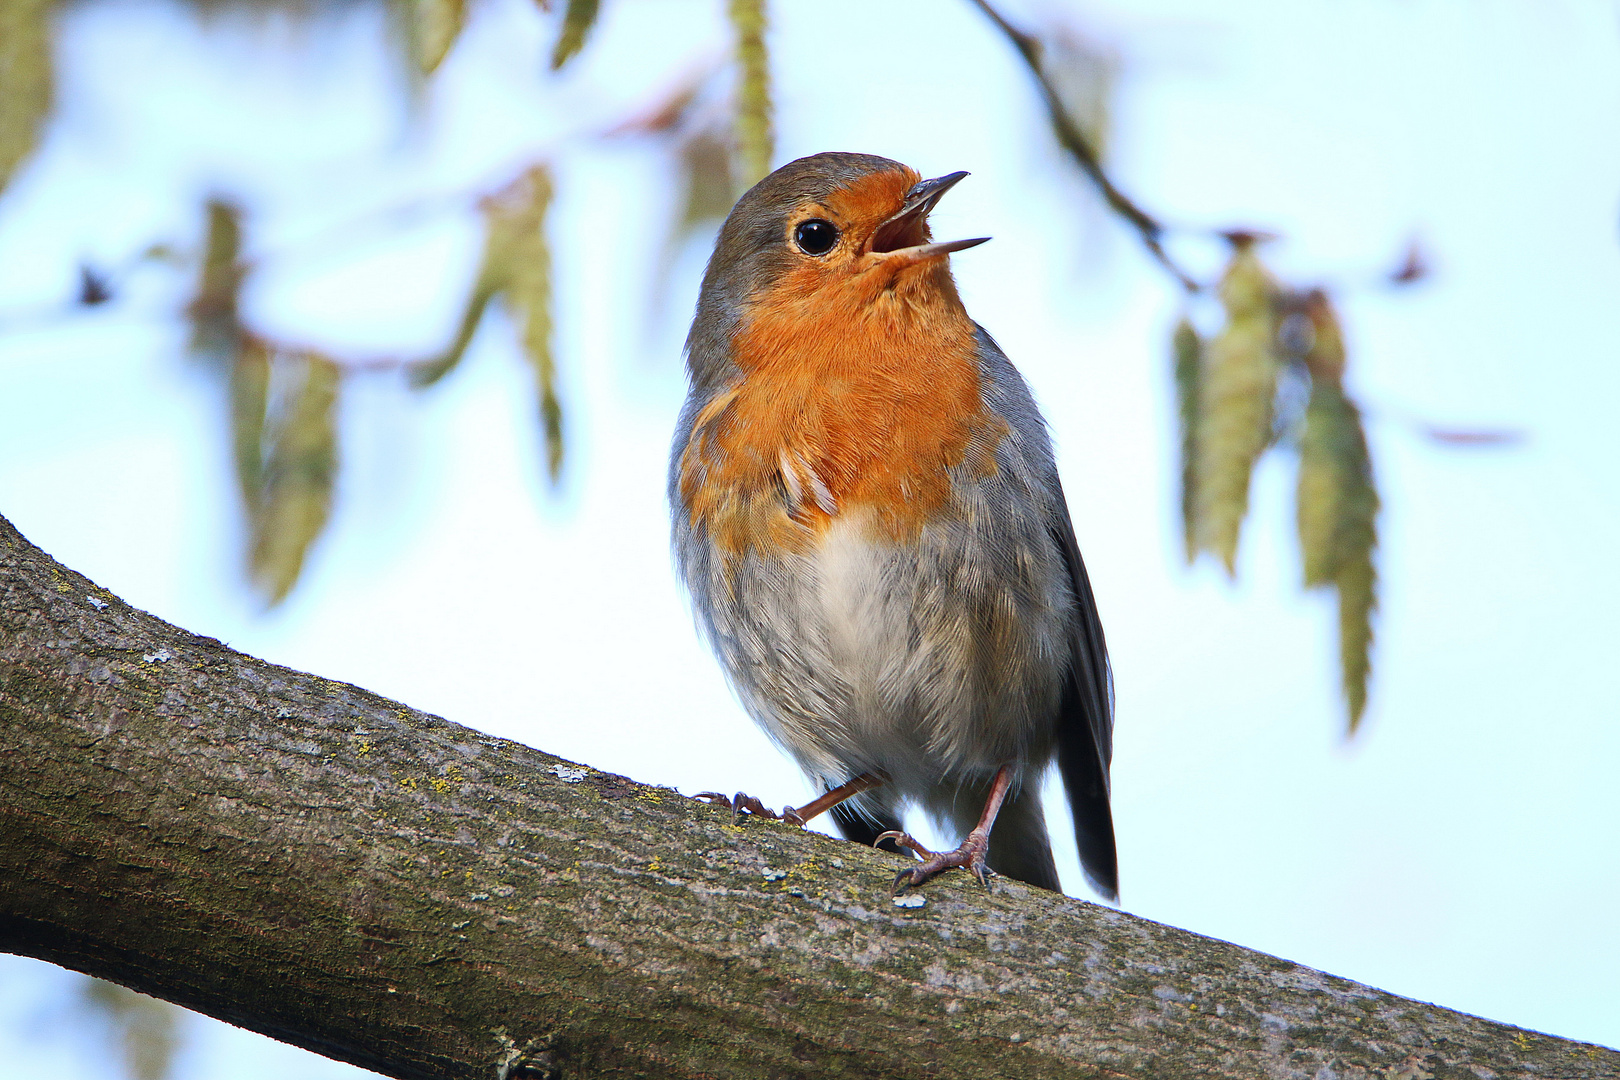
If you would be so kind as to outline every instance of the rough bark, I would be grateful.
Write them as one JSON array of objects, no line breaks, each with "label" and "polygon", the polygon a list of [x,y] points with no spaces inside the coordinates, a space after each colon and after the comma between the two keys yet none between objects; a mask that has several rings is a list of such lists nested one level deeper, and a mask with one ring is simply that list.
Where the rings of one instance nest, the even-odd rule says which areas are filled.
[{"label": "rough bark", "polygon": [[1591,1077],[1620,1075],[1620,1054],[1410,1001],[1223,942],[1003,881],[988,895],[957,875],[927,886],[925,907],[896,908],[886,891],[898,858],[770,822],[731,823],[725,811],[449,723],[345,684],[261,662],[159,621],[52,561],[0,518],[0,947],[98,975],[315,1051],[402,1078],[555,1076],[800,1077]]}]

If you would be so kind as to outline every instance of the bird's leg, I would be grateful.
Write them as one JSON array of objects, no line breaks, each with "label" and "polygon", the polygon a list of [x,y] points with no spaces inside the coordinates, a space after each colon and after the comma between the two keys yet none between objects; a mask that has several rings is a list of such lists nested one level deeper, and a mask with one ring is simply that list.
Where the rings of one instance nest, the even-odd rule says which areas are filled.
[{"label": "bird's leg", "polygon": [[796,810],[784,811],[784,817],[796,817],[799,824],[803,824],[854,796],[887,782],[888,776],[882,772],[870,772],[861,774],[853,779],[827,792]]},{"label": "bird's leg", "polygon": [[993,781],[979,822],[954,851],[942,853],[931,852],[906,832],[891,831],[881,834],[874,843],[889,839],[910,850],[922,860],[917,865],[899,872],[893,882],[896,895],[906,888],[920,885],[948,868],[966,868],[983,884],[988,887],[986,860],[989,846],[989,835],[1011,783],[1012,777],[1011,766],[1004,765],[998,771]]},{"label": "bird's leg", "polygon": [[743,813],[775,820],[783,820],[802,827],[813,818],[854,796],[886,782],[888,777],[880,771],[862,774],[840,786],[827,792],[801,807],[786,806],[780,815],[770,810],[756,797],[740,792],[729,798],[719,792],[702,792],[695,796],[731,810],[734,822]]}]

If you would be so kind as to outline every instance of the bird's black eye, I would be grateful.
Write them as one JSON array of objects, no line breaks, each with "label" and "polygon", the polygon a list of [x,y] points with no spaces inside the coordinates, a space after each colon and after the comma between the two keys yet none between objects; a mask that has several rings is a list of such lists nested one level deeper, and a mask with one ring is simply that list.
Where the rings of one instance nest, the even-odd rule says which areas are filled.
[{"label": "bird's black eye", "polygon": [[825,254],[833,248],[838,241],[840,233],[837,227],[830,222],[822,219],[810,219],[799,224],[794,231],[794,238],[797,245],[806,254],[817,256]]}]

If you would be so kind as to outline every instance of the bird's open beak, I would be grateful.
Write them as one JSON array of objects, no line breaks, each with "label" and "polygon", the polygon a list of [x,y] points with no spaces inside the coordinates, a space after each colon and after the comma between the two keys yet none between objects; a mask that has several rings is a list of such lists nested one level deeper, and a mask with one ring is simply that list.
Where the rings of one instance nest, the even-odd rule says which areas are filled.
[{"label": "bird's open beak", "polygon": [[926,219],[941,197],[953,186],[968,175],[964,170],[920,182],[910,189],[900,210],[882,223],[873,233],[869,246],[870,251],[885,256],[885,262],[899,261],[906,265],[912,265],[982,244],[991,238],[985,237],[945,242],[929,242],[926,238]]}]

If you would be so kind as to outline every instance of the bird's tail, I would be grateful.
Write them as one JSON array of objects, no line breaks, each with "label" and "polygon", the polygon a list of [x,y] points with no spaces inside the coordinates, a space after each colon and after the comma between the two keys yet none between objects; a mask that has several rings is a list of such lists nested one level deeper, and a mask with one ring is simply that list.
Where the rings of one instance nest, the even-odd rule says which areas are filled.
[{"label": "bird's tail", "polygon": [[[903,827],[900,818],[892,809],[885,807],[870,808],[864,813],[847,802],[833,808],[830,813],[840,833],[845,839],[868,846],[873,846],[878,836],[887,831],[902,831]],[[900,854],[900,849],[891,838],[879,845],[881,849]]]}]

